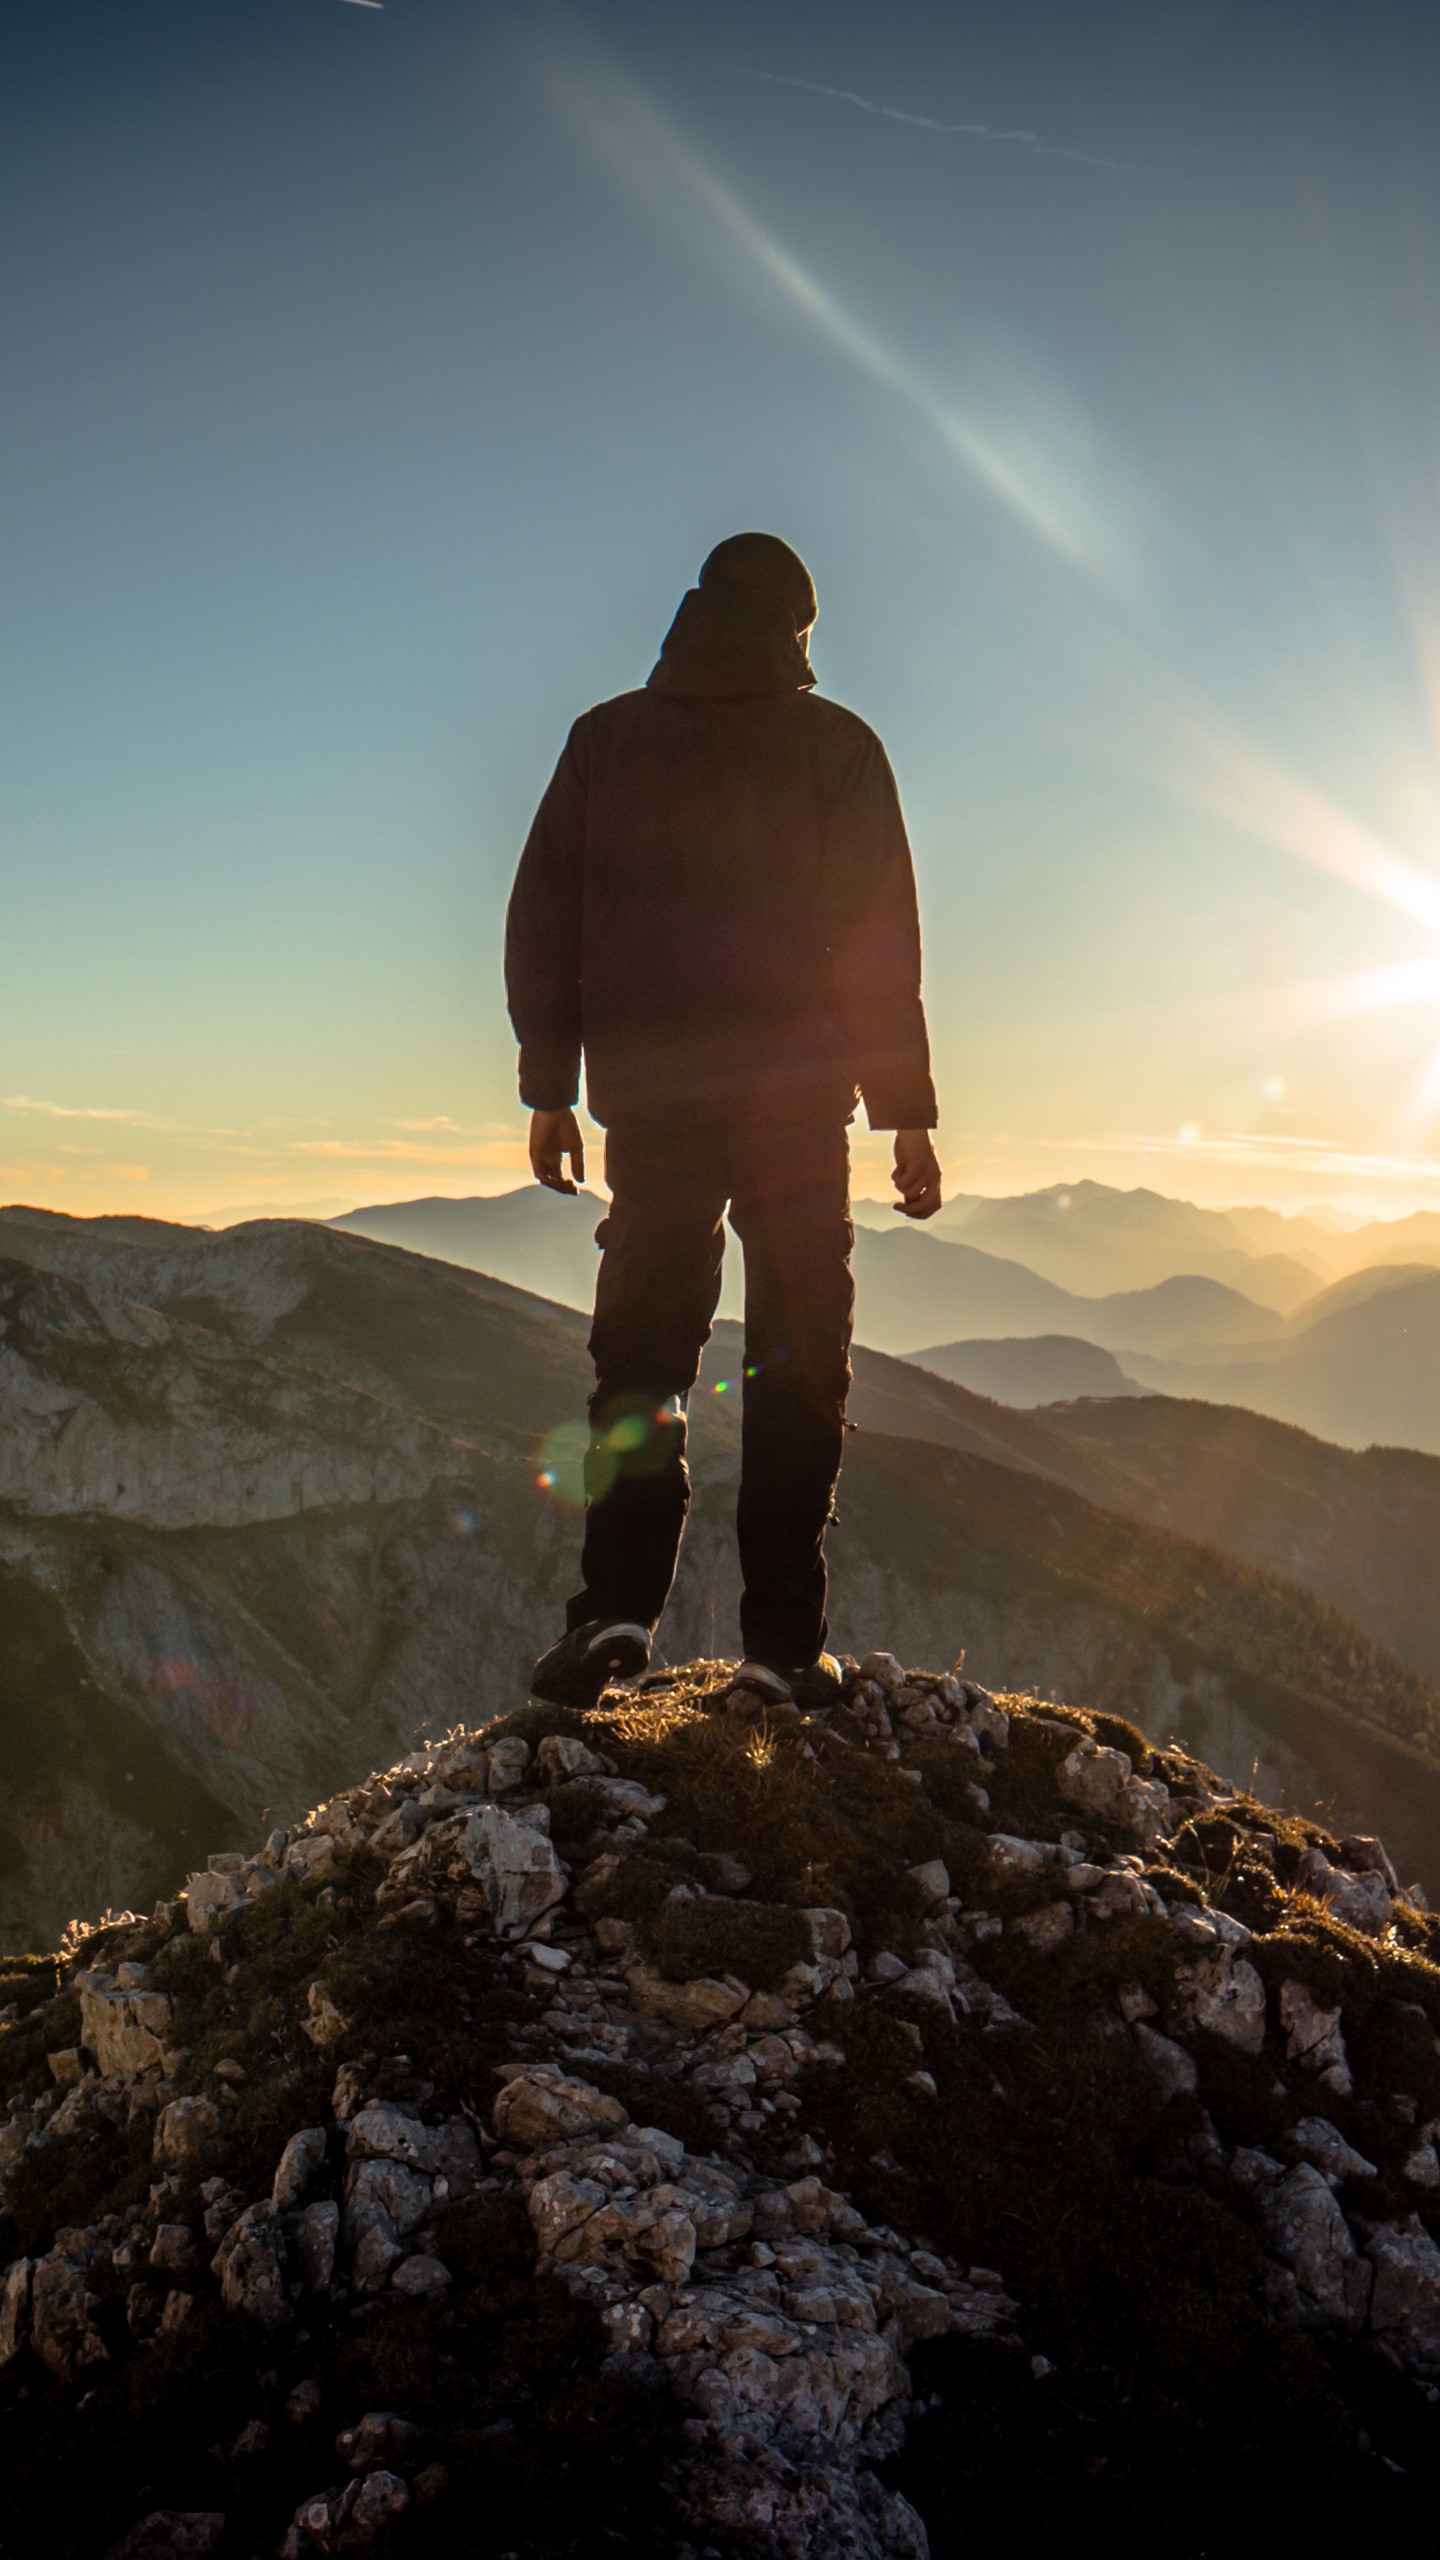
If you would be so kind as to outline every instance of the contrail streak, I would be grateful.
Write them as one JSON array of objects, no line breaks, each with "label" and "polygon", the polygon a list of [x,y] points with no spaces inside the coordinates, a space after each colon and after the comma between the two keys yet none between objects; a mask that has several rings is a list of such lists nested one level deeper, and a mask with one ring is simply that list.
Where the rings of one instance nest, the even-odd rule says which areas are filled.
[{"label": "contrail streak", "polygon": [[1138,164],[1121,163],[1060,146],[1049,145],[1031,129],[997,129],[978,122],[949,122],[886,105],[849,90],[764,71],[752,71],[745,76],[764,83],[786,87],[848,105],[884,120],[938,134],[967,136],[998,144],[1018,144],[1038,156],[1064,158],[1087,166],[1134,173]]}]

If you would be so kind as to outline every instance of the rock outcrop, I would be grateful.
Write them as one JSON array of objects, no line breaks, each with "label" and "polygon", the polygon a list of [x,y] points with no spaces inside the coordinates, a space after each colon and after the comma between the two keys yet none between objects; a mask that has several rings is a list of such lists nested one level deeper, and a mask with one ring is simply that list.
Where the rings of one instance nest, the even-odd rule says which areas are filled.
[{"label": "rock outcrop", "polygon": [[600,2552],[938,2560],[1025,2464],[1037,2515],[1122,2524],[1149,2510],[1156,2462],[1200,2539],[1218,2491],[1271,2464],[1309,2479],[1317,2521],[1433,2494],[1440,2367],[1440,1925],[1402,1898],[1380,1844],[1285,1820],[1109,1718],[986,1692],[870,1655],[825,1714],[769,1708],[717,1664],[664,1676],[582,1718],[542,1709],[445,1739],[191,1878],[183,1895],[13,1976],[3,2070],[0,2437],[13,2509],[65,2555]]}]

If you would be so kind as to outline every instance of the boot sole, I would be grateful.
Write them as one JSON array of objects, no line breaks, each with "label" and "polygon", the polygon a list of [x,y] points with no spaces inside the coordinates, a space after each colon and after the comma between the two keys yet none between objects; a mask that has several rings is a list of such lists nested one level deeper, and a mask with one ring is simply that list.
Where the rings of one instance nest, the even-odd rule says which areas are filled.
[{"label": "boot sole", "polygon": [[547,1682],[533,1681],[530,1694],[541,1702],[575,1708],[593,1707],[608,1684],[636,1679],[650,1665],[650,1650],[638,1637],[619,1632],[612,1638],[600,1639],[575,1666],[553,1673]]}]

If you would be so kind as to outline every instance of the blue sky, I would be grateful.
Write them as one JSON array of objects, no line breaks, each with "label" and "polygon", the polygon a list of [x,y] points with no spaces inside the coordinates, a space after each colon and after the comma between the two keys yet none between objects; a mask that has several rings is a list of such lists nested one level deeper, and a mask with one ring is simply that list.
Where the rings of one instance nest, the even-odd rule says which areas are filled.
[{"label": "blue sky", "polygon": [[720,534],[762,524],[797,543],[818,579],[820,683],[875,721],[897,764],[920,872],[950,1182],[995,1192],[1087,1174],[1221,1199],[1440,1206],[1440,391],[1433,11],[1198,0],[951,7],[635,5],[571,12],[437,0],[11,0],[0,28],[0,433],[0,826],[6,914],[0,1023],[0,1193],[59,1205],[188,1214],[506,1187],[522,1159],[497,955],[505,892],[529,813],[576,711],[643,678],[678,595]]}]

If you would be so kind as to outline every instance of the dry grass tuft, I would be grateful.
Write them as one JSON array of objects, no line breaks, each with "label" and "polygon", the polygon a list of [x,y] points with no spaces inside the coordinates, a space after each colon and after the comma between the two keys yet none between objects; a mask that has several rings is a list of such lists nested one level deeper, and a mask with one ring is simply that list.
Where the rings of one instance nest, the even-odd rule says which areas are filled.
[{"label": "dry grass tuft", "polygon": [[703,1720],[703,1710],[690,1696],[671,1694],[647,1697],[613,1693],[583,1715],[582,1720],[587,1725],[603,1725],[621,1741],[630,1744],[658,1744],[686,1726]]}]

